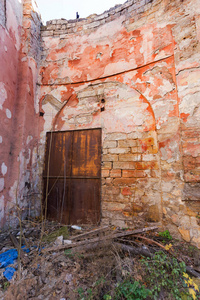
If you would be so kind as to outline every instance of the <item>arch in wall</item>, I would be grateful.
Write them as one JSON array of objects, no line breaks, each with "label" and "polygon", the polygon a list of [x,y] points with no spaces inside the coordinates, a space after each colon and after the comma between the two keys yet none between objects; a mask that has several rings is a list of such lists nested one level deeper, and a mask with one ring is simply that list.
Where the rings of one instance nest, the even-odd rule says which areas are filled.
[{"label": "arch in wall", "polygon": [[121,226],[129,226],[135,222],[144,224],[144,219],[148,222],[159,222],[161,218],[161,196],[159,192],[155,192],[155,186],[159,181],[159,171],[160,173],[157,141],[157,137],[154,114],[150,104],[144,96],[134,89],[125,84],[113,81],[92,84],[82,88],[79,86],[76,91],[54,116],[55,116],[52,122],[54,131],[61,131],[81,129],[102,128],[102,168],[101,172],[102,180],[102,201],[101,210],[103,223],[110,223]]},{"label": "arch in wall", "polygon": [[[60,109],[55,116],[52,123],[53,130],[63,130],[83,128],[102,127],[108,132],[117,132],[146,131],[155,131],[155,118],[154,113],[150,104],[144,96],[139,92],[125,84],[113,81],[107,82],[88,85],[86,88],[79,89],[76,94],[71,95],[68,100]],[[110,125],[109,120],[113,120]]]}]

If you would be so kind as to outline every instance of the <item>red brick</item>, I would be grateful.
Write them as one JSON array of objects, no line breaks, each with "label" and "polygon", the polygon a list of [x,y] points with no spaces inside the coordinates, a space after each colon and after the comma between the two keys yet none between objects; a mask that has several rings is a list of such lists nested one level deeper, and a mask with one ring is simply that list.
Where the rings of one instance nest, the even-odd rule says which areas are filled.
[{"label": "red brick", "polygon": [[200,180],[200,170],[194,170],[196,171],[186,173],[184,176],[186,182],[199,182]]},{"label": "red brick", "polygon": [[130,149],[128,148],[110,148],[109,151],[109,153],[114,154],[124,154],[130,152]]},{"label": "red brick", "polygon": [[102,170],[107,169],[111,169],[112,167],[112,162],[102,162],[102,165],[101,166]]},{"label": "red brick", "polygon": [[118,140],[122,140],[126,139],[126,135],[127,137],[126,133],[109,133],[111,134],[107,134],[107,138],[110,140],[114,140],[114,141]]},{"label": "red brick", "polygon": [[183,130],[182,133],[182,137],[185,138],[195,138],[200,135],[200,133],[199,128],[193,128],[195,129],[191,131],[189,130]]},{"label": "red brick", "polygon": [[125,196],[132,195],[132,193],[129,187],[124,187],[126,188],[123,188],[121,192],[123,196],[124,195]]},{"label": "red brick", "polygon": [[106,187],[108,186],[104,186],[103,188],[102,186],[102,194],[105,195],[119,195],[120,193],[120,189],[118,187],[112,186]]},{"label": "red brick", "polygon": [[115,148],[117,145],[117,141],[108,141],[110,140],[106,141],[103,143],[103,148]]},{"label": "red brick", "polygon": [[122,173],[122,177],[130,178],[133,177],[137,177],[136,174],[136,170],[123,170]]},{"label": "red brick", "polygon": [[111,170],[110,175],[110,177],[121,177],[121,168],[120,170],[118,169],[113,169],[115,170]]},{"label": "red brick", "polygon": [[114,179],[109,177],[105,179],[105,181],[106,185],[112,185],[113,180]]},{"label": "red brick", "polygon": [[110,171],[108,170],[102,170],[101,175],[101,177],[109,177],[110,175]]},{"label": "red brick", "polygon": [[185,155],[190,155],[194,156],[194,157],[199,155],[200,151],[200,144],[195,145],[191,143],[189,143],[188,142],[187,147],[183,148],[183,151]]},{"label": "red brick", "polygon": [[137,140],[129,140],[125,139],[127,140],[119,140],[118,143],[118,147],[133,147],[137,146]]},{"label": "red brick", "polygon": [[114,162],[113,165],[113,169],[135,169],[135,162]]},{"label": "red brick", "polygon": [[118,155],[110,154],[106,154],[108,155],[103,155],[103,159],[102,157],[103,162],[107,161],[111,161],[109,162],[114,161],[118,161]]},{"label": "red brick", "polygon": [[159,166],[157,162],[136,162],[136,169],[140,170],[155,169],[155,170],[159,169]]},{"label": "red brick", "polygon": [[184,170],[188,170],[187,171],[194,169],[196,165],[196,159],[194,157],[190,156],[184,156],[183,159]]},{"label": "red brick", "polygon": [[124,186],[124,185],[129,186],[133,185],[136,181],[136,178],[117,178],[113,180],[113,184],[115,185]]},{"label": "red brick", "polygon": [[198,144],[198,138],[187,138],[183,144],[182,142],[182,147],[185,148],[191,145],[188,144],[194,144],[192,145]]},{"label": "red brick", "polygon": [[[169,182],[175,179],[176,177],[176,173],[168,171],[169,170],[162,170],[162,178],[166,179],[165,180],[165,182]],[[152,177],[154,177],[153,174]]]},{"label": "red brick", "polygon": [[144,171],[140,170],[122,170],[122,177],[131,178],[129,177],[142,178],[147,177],[147,175]]},{"label": "red brick", "polygon": [[129,162],[134,161],[140,161],[141,159],[141,155],[139,154],[140,155],[136,154],[122,154],[120,155],[119,156],[119,161]]},{"label": "red brick", "polygon": [[102,204],[102,208],[103,210],[112,211],[121,211],[125,209],[126,205],[124,203],[114,202],[103,202]]},{"label": "red brick", "polygon": [[104,155],[108,154],[108,149],[102,149],[102,154]]},{"label": "red brick", "polygon": [[137,148],[139,147],[132,147],[131,150],[131,152],[135,154],[136,153],[140,153],[139,149]]}]

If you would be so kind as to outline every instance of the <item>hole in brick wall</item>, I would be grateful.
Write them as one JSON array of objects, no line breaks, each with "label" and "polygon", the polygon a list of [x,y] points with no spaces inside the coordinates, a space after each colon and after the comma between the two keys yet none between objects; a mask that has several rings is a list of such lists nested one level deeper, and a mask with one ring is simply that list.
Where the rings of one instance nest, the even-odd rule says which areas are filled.
[{"label": "hole in brick wall", "polygon": [[102,113],[105,109],[105,107],[101,107],[101,111]]},{"label": "hole in brick wall", "polygon": [[101,103],[105,103],[105,99],[101,99]]},{"label": "hole in brick wall", "polygon": [[39,116],[43,117],[44,116],[44,112],[40,112],[39,115]]}]

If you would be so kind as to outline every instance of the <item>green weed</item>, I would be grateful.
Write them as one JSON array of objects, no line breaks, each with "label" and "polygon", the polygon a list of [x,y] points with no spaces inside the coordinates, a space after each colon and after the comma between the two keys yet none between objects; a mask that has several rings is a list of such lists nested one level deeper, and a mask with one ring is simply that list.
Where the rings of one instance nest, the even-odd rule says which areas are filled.
[{"label": "green weed", "polygon": [[43,237],[43,241],[46,242],[50,242],[48,243],[55,241],[57,237],[61,236],[62,235],[64,239],[67,239],[69,237],[69,233],[68,228],[67,226],[64,226],[60,228],[59,229],[54,231],[47,235]]},{"label": "green weed", "polygon": [[166,230],[162,232],[159,232],[159,236],[164,238],[168,240],[172,240],[172,236],[170,234],[168,230]]},{"label": "green weed", "polygon": [[132,300],[139,300],[146,299],[150,294],[150,290],[145,287],[145,286],[141,284],[137,281],[135,281],[131,278],[124,280],[123,282],[119,284],[115,290],[115,293],[114,300],[119,300],[123,299]]},{"label": "green weed", "polygon": [[181,300],[182,293],[187,294],[188,300],[192,298],[188,291],[183,275],[186,271],[186,267],[184,262],[178,262],[176,258],[167,256],[164,252],[160,251],[156,252],[153,258],[146,258],[142,260],[142,263],[145,268],[146,275],[145,280],[148,286],[151,291],[151,298],[156,300],[160,299],[160,295],[165,295],[166,299],[172,299]]}]

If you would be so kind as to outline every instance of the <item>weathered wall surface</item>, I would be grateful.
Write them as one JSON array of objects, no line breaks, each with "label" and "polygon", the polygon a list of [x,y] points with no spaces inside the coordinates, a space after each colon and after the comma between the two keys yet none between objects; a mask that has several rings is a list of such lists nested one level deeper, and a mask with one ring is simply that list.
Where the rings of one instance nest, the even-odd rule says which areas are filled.
[{"label": "weathered wall surface", "polygon": [[0,216],[1,224],[4,224],[4,219],[6,207],[7,191],[9,188],[9,167],[11,167],[9,162],[10,158],[9,155],[12,136],[12,129],[14,110],[14,106],[17,92],[18,72],[18,65],[20,48],[21,36],[22,14],[22,5],[17,1],[6,1],[1,1],[0,30],[0,66],[1,64],[0,73],[0,112],[1,126],[0,131],[1,153],[1,160],[0,167],[1,165],[0,184]]},{"label": "weathered wall surface", "polygon": [[1,12],[0,17],[0,117],[1,121],[0,136],[1,149],[0,170],[0,221],[2,226],[15,225],[19,216],[25,217],[28,213],[30,214],[33,204],[31,196],[34,192],[35,201],[38,192],[35,171],[37,164],[38,116],[38,106],[36,100],[37,65],[39,49],[40,21],[35,11],[31,0],[24,1],[14,0],[0,1]]},{"label": "weathered wall surface", "polygon": [[[200,8],[198,0],[130,0],[98,16],[92,15],[86,19],[72,20],[52,20],[42,27],[42,40],[40,45],[40,21],[32,0],[0,0],[0,116],[1,120],[0,137],[1,154],[0,169],[0,225],[15,225],[18,215],[24,217],[38,211],[40,201],[46,132],[52,130],[68,130],[92,128],[102,128],[102,222],[125,226],[133,226],[155,223],[165,228],[169,228],[172,233],[200,247],[199,203],[200,199],[200,65]],[[38,79],[39,63],[40,75]]]},{"label": "weathered wall surface", "polygon": [[102,128],[103,135],[102,148],[102,221],[122,226],[144,223],[156,223],[167,228],[178,236],[200,247],[200,229],[198,220],[200,193],[200,142],[199,138],[200,104],[200,82],[199,78],[200,46],[200,7],[197,0],[172,1],[166,0],[135,0],[116,7],[101,15],[92,15],[86,19],[69,21],[63,20],[50,20],[42,30],[42,64],[40,72],[41,95],[40,100],[40,108],[44,113],[44,119],[41,125],[41,162],[44,151],[45,133],[51,130],[69,130],[85,128]]}]

